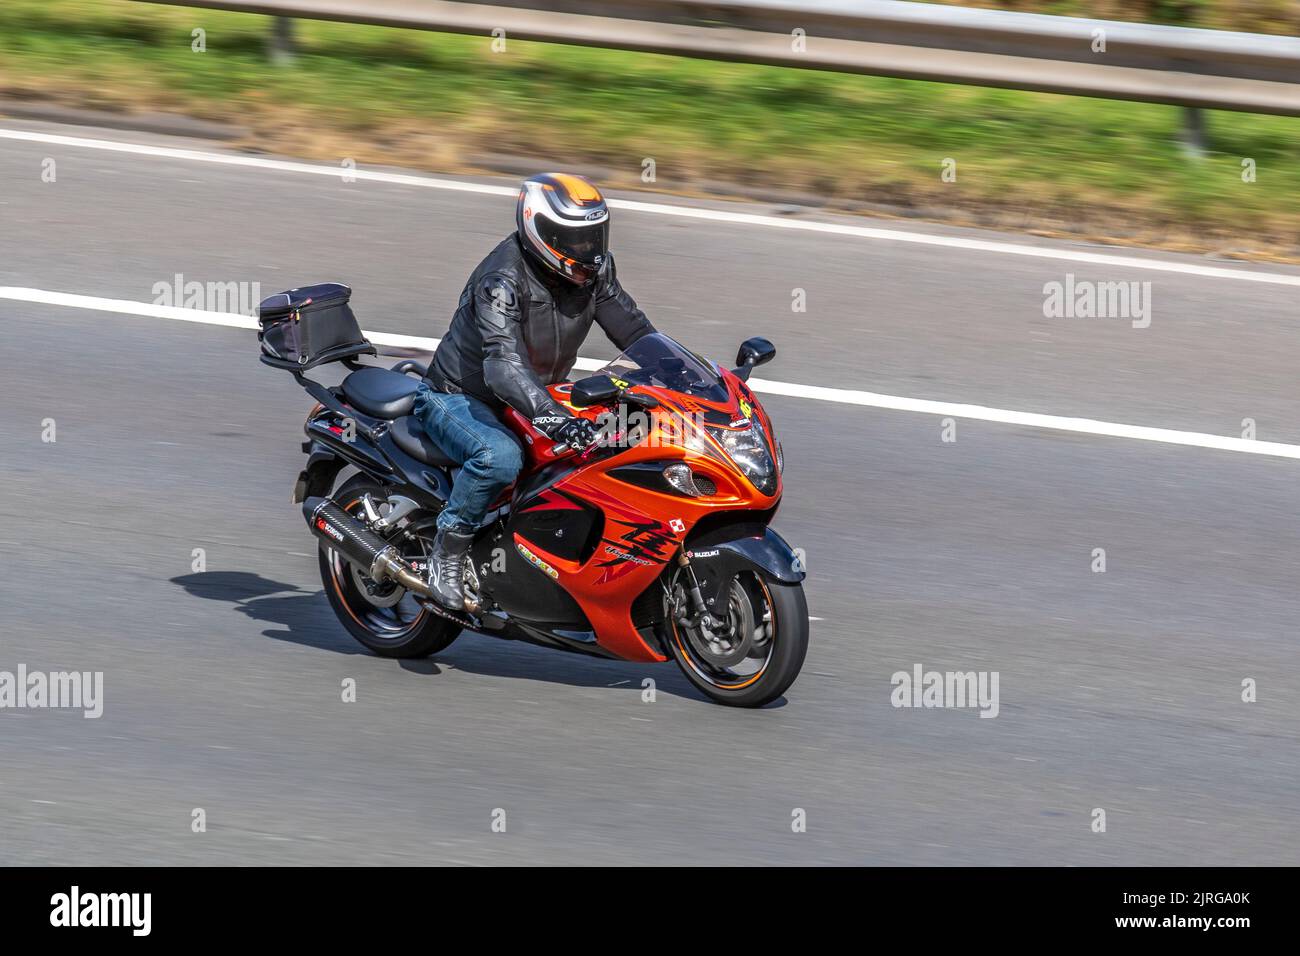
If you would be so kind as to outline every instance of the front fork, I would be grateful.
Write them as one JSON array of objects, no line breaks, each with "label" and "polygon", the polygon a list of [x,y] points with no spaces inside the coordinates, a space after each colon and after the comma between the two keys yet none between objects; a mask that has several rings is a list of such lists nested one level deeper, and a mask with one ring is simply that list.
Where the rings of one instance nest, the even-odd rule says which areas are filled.
[{"label": "front fork", "polygon": [[682,613],[684,609],[674,605],[673,610],[674,617],[681,623],[693,629],[714,629],[718,624],[709,611],[697,577],[684,548],[678,555],[676,562],[685,576],[685,590],[692,613],[688,616]]},{"label": "front fork", "polygon": [[[751,535],[729,540],[695,543],[691,550],[683,550],[677,559],[685,597],[693,616],[689,621],[717,627],[727,615],[728,599],[734,581],[741,572],[750,571],[765,580],[773,580],[783,583],[798,583],[806,577],[797,553],[769,526],[759,535]],[[675,607],[674,612],[685,609]]]}]

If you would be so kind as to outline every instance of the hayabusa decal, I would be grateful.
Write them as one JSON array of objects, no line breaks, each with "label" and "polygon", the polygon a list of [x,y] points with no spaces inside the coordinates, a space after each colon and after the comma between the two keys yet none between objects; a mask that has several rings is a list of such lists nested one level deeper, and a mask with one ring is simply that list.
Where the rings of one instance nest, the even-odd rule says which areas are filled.
[{"label": "hayabusa decal", "polygon": [[624,562],[629,562],[645,566],[649,566],[657,562],[645,558],[637,557],[622,549],[606,544],[604,550],[606,554],[613,556],[616,560],[597,566],[604,567]]},{"label": "hayabusa decal", "polygon": [[663,562],[670,556],[677,543],[670,528],[658,521],[636,522],[617,519],[615,523],[627,526],[629,530],[617,538],[605,538],[601,541],[610,547],[607,552],[616,555],[609,561],[601,563],[597,567],[608,567],[630,561],[638,563],[652,563],[645,559],[653,559],[653,563]]}]

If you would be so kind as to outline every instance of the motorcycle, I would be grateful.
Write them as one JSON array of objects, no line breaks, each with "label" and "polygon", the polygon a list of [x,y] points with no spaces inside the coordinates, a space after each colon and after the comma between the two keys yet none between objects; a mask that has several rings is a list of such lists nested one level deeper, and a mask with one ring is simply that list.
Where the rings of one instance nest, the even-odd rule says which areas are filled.
[{"label": "motorcycle", "polygon": [[[292,492],[319,544],[319,566],[324,590],[339,621],[361,644],[382,657],[419,658],[443,651],[464,630],[604,657],[652,664],[674,660],[693,686],[720,704],[756,708],[781,696],[796,679],[807,651],[809,623],[800,557],[770,526],[782,496],[783,453],[768,415],[746,383],[753,368],[772,360],[776,348],[760,337],[743,342],[733,370],[703,360],[662,332],[645,336],[589,378],[548,386],[563,407],[598,424],[601,439],[585,449],[555,443],[512,408],[502,415],[525,451],[525,465],[516,483],[495,502],[467,555],[463,613],[446,608],[431,597],[428,560],[438,514],[448,498],[457,466],[428,437],[410,411],[425,368],[408,358],[389,369],[359,362],[360,355],[377,355],[350,313],[348,287],[329,283],[272,296],[260,309],[263,363],[290,371],[317,403],[304,422],[306,463]],[[327,387],[305,373],[330,361],[348,368],[339,386]]]}]

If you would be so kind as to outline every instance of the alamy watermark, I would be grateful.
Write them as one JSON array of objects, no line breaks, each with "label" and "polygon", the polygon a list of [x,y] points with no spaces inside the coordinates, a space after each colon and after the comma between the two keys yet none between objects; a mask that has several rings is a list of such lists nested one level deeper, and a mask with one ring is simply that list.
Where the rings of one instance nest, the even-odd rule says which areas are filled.
[{"label": "alamy watermark", "polygon": [[103,715],[103,672],[58,671],[54,672],[29,671],[26,664],[19,664],[16,672],[0,669],[0,709],[81,709],[85,719],[96,719]]},{"label": "alamy watermark", "polygon": [[[701,435],[705,434],[706,418],[703,412],[684,414],[651,414],[639,409],[630,410],[622,404],[617,411],[604,411],[597,416],[596,424],[599,430],[601,444],[610,447],[632,447],[643,444],[647,447],[667,447],[684,446],[703,451]],[[750,424],[750,419],[738,419],[735,428]]]},{"label": "alamy watermark", "polygon": [[152,894],[147,892],[115,893],[82,892],[79,886],[73,885],[67,893],[56,893],[51,898],[50,926],[58,928],[100,927],[130,928],[134,937],[150,936]]},{"label": "alamy watermark", "polygon": [[958,708],[979,707],[981,718],[996,718],[999,712],[999,671],[941,672],[924,670],[922,664],[916,663],[911,672],[897,671],[891,677],[891,705],[896,708]]},{"label": "alamy watermark", "polygon": [[1063,281],[1050,281],[1043,286],[1043,315],[1048,318],[1117,318],[1130,320],[1133,328],[1144,329],[1150,326],[1152,316],[1151,281],[1120,281],[1098,282],[1076,279],[1073,273],[1068,273]]},{"label": "alamy watermark", "polygon": [[229,314],[254,315],[262,298],[260,282],[230,281],[223,282],[186,280],[183,274],[177,272],[172,279],[157,282],[152,285],[153,304]]}]

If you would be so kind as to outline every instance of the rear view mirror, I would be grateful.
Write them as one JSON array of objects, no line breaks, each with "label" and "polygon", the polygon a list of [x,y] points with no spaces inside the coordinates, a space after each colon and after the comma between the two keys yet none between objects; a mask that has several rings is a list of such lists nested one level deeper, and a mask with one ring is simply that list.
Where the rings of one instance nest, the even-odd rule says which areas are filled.
[{"label": "rear view mirror", "polygon": [[577,407],[586,407],[607,404],[618,398],[622,391],[607,375],[595,375],[580,380],[574,383],[569,398],[570,403]]},{"label": "rear view mirror", "polygon": [[771,361],[775,357],[776,351],[775,346],[767,339],[760,337],[753,337],[742,343],[739,349],[737,359],[737,368],[732,371],[742,380],[747,380],[753,368]]}]

